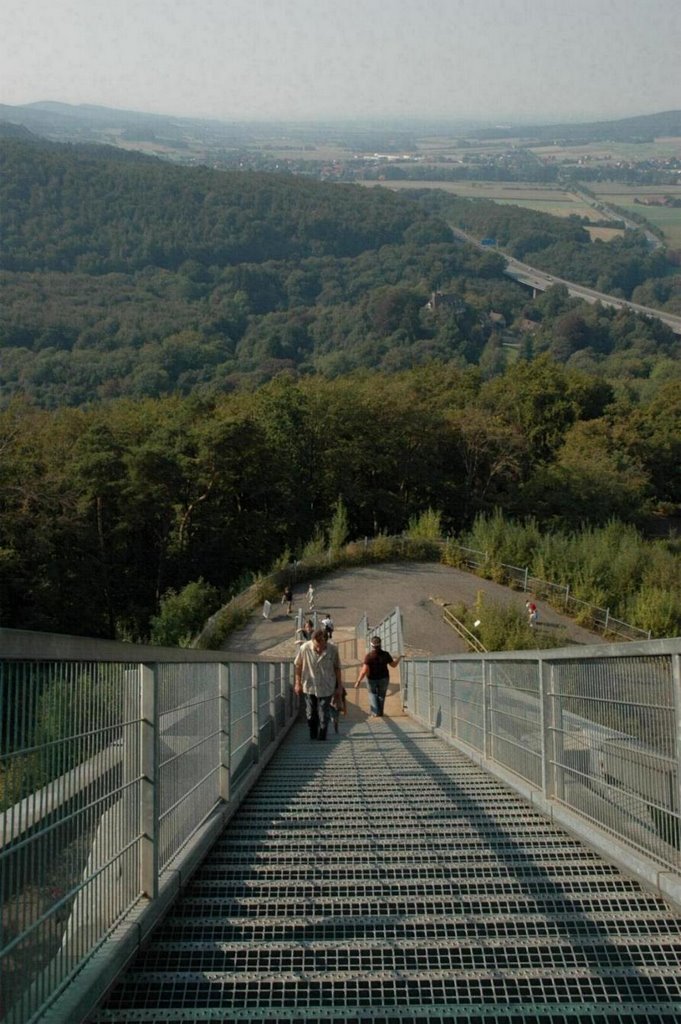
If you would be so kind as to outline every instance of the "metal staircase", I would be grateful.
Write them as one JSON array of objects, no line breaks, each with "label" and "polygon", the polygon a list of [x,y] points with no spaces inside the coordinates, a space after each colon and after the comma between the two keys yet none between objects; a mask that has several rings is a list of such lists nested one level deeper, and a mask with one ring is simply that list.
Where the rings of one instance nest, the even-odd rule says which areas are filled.
[{"label": "metal staircase", "polygon": [[309,741],[303,722],[296,725],[170,913],[91,1019],[92,1024],[183,1021],[352,1022],[473,1022],[483,1024],[677,1024],[681,1019],[681,916],[547,820],[431,732],[406,718],[368,720],[355,709],[325,743]]}]

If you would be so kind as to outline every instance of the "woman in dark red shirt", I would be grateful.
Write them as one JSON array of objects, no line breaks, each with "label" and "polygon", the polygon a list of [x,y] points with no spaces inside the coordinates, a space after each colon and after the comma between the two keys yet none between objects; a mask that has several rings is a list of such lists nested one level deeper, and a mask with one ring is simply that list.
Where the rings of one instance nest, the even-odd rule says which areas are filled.
[{"label": "woman in dark red shirt", "polygon": [[356,689],[366,677],[368,687],[371,717],[382,717],[384,708],[384,703],[389,683],[389,667],[396,667],[401,659],[401,655],[394,659],[389,652],[382,649],[380,637],[374,636],[370,642],[370,649],[365,657],[359,676],[355,684]]}]

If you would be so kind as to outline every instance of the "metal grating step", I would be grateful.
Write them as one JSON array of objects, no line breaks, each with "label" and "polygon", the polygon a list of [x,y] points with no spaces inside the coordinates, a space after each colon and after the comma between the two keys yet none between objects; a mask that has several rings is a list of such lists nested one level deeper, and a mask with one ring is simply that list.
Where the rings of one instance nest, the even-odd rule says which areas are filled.
[{"label": "metal grating step", "polygon": [[410,1024],[457,1021],[474,1024],[677,1024],[681,1018],[681,919],[666,905],[557,828],[458,753],[407,721],[401,728],[392,722],[390,734],[361,723],[326,745],[308,742],[301,725],[283,746],[161,926],[91,1020],[91,1024],[142,1022],[259,1020],[269,1022]]},{"label": "metal grating step", "polygon": [[143,974],[117,986],[107,1004],[109,1009],[188,1009],[219,1006],[222,1012],[267,1006],[273,1014],[280,1007],[295,1007],[298,1011],[329,1006],[347,1008],[351,1013],[364,1006],[386,1009],[398,1006],[467,1006],[470,1012],[486,1004],[501,1005],[525,1004],[532,1007],[535,1017],[552,1004],[587,1003],[596,1008],[615,1001],[633,1009],[638,1002],[655,1009],[655,1004],[681,1008],[681,986],[677,977],[660,973],[630,975],[625,972],[607,977],[599,977],[573,970],[567,977],[525,975],[521,977],[446,977],[430,971],[430,977],[349,977],[313,976],[302,979],[294,977],[271,978],[258,974],[230,977],[204,972],[167,979],[153,974]]},{"label": "metal grating step", "polygon": [[520,1004],[509,1007],[476,1006],[474,1010],[464,1006],[422,1006],[416,1010],[412,1007],[399,1005],[388,1009],[363,1006],[350,1018],[344,1008],[329,1006],[318,1012],[285,1006],[278,1007],[274,1016],[270,1007],[250,1007],[246,1010],[236,1010],[228,1014],[220,1007],[207,1007],[193,1011],[187,1008],[101,1010],[98,1020],[103,1024],[114,1022],[146,1024],[170,1024],[177,1021],[187,1024],[200,1024],[207,1021],[222,1022],[226,1020],[281,1022],[292,1024],[347,1024],[365,1021],[374,1024],[464,1024],[520,1024],[531,1021],[535,1024],[678,1024],[676,1005],[660,1003],[655,1006],[631,1006],[617,1003],[611,1006],[600,1006],[592,1010],[581,1005],[558,1004],[541,1008]]},{"label": "metal grating step", "polygon": [[170,972],[280,973],[293,971],[297,974],[323,973],[428,972],[528,972],[549,970],[554,973],[597,965],[600,972],[624,968],[676,969],[679,965],[681,941],[662,940],[644,943],[632,938],[613,940],[609,937],[578,942],[547,940],[543,943],[516,943],[512,948],[502,939],[482,944],[473,940],[459,941],[455,947],[446,941],[386,943],[374,939],[354,943],[312,942],[293,947],[289,944],[264,943],[256,947],[245,947],[240,944],[206,942],[190,943],[155,942],[153,947],[140,956],[132,974],[163,971]]},{"label": "metal grating step", "polygon": [[[458,881],[485,877],[521,879],[535,877],[538,870],[551,868],[551,862],[547,860],[533,862],[525,858],[509,863],[500,858],[470,857],[471,864],[451,865],[440,859],[434,861],[424,858],[415,867],[412,861],[403,859],[381,867],[381,877],[384,882],[392,881],[404,883],[414,881],[425,882],[429,880]],[[202,869],[195,881],[196,889],[216,882],[227,883],[273,884],[277,882],[304,883],[309,877],[309,869],[296,860],[284,866],[258,863],[230,867],[223,862],[213,862]],[[343,862],[319,865],[318,860],[314,875],[317,880],[337,883],[354,882],[366,876],[361,866],[348,866]],[[569,864],[556,860],[559,872],[555,877],[573,879],[575,869],[579,866],[592,877],[616,877],[618,871],[614,866],[592,861],[581,865],[573,859]]]},{"label": "metal grating step", "polygon": [[237,918],[219,919],[197,916],[188,918],[168,917],[156,933],[158,941],[192,942],[201,941],[237,942],[246,944],[281,941],[303,942],[341,940],[346,942],[371,936],[376,939],[431,941],[440,938],[459,943],[471,939],[482,942],[496,939],[522,941],[545,938],[553,941],[573,936],[577,938],[610,936],[614,940],[620,936],[633,937],[640,941],[647,936],[661,936],[676,941],[679,936],[679,920],[673,916],[630,914],[618,912],[614,914],[568,915],[536,915],[465,918],[459,917],[381,917],[284,919],[280,918]]}]

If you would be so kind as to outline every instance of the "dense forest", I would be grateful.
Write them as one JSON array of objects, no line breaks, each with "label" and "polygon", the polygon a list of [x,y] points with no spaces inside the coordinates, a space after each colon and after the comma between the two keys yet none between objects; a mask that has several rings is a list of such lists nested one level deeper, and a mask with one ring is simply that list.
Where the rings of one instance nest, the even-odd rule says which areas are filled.
[{"label": "dense forest", "polygon": [[[537,299],[503,275],[503,258],[453,241],[449,224],[458,221],[483,234],[493,230],[510,251],[561,273],[570,261],[576,274],[603,288],[678,311],[674,276],[637,236],[620,243],[591,244],[581,224],[512,207],[458,200],[436,193],[397,196],[388,191],[319,183],[290,176],[184,168],[106,147],[7,141],[0,142],[0,280],[4,300],[0,315],[0,386],[3,402],[19,394],[49,409],[124,396],[143,397],[197,393],[206,398],[262,383],[282,371],[335,377],[358,369],[401,370],[435,361],[479,368],[488,378],[502,371],[519,353],[529,359],[546,351],[562,362],[644,387],[680,355],[680,341],[659,322],[584,304],[557,287]],[[434,290],[448,296],[436,311],[427,305]]]},{"label": "dense forest", "polygon": [[458,221],[484,234],[493,228],[507,247],[530,257],[568,246],[598,263],[613,285],[623,266],[635,266],[621,288],[632,292],[665,278],[655,254],[637,245],[590,247],[580,223],[422,193],[402,195],[272,175],[183,168],[108,149],[7,140],[0,142],[3,306],[0,318],[0,620],[5,626],[145,639],[163,596],[198,580],[225,597],[286,552],[298,552],[327,525],[341,499],[351,537],[399,532],[425,508],[438,509],[446,532],[456,534],[495,509],[550,530],[617,521],[646,525],[681,508],[681,342],[660,321],[582,303],[557,286],[535,298],[503,275],[503,257],[454,241],[450,225]]},{"label": "dense forest", "polygon": [[471,525],[477,515],[502,507],[509,516],[533,516],[547,530],[608,522],[613,517],[636,524],[681,506],[681,385],[669,381],[646,403],[615,395],[609,384],[543,357],[518,362],[501,376],[485,381],[477,370],[433,365],[392,375],[364,372],[331,381],[282,375],[252,392],[240,391],[208,401],[195,396],[113,401],[80,409],[40,410],[16,398],[0,415],[0,614],[3,625],[136,639],[148,635],[149,622],[165,592],[201,578],[227,596],[251,570],[266,570],[286,549],[296,552],[329,523],[340,496],[347,511],[350,537],[402,531],[412,516],[431,506],[442,511],[444,530],[455,533]]}]

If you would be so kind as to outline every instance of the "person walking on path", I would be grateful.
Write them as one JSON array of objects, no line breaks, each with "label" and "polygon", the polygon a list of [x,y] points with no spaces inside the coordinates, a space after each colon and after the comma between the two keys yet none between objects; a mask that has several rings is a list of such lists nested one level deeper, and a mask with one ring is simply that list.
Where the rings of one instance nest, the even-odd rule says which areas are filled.
[{"label": "person walking on path", "polygon": [[304,696],[306,717],[311,739],[326,740],[331,701],[334,695],[337,701],[341,701],[343,690],[340,660],[337,647],[328,641],[324,629],[316,629],[311,640],[304,642],[299,649],[294,661],[294,693]]},{"label": "person walking on path", "polygon": [[530,598],[526,603],[526,608],[528,613],[529,627],[534,628],[538,621],[538,609],[536,603]]},{"label": "person walking on path", "polygon": [[383,717],[384,703],[389,683],[389,667],[397,667],[401,659],[401,655],[394,659],[390,653],[382,649],[381,641],[378,636],[373,636],[370,642],[370,649],[366,655],[354,688],[359,687],[366,677],[371,713],[370,717]]},{"label": "person walking on path", "polygon": [[311,612],[315,610],[315,592],[312,584],[310,582],[308,589],[306,593],[308,605],[308,611]]},{"label": "person walking on path", "polygon": [[334,626],[333,621],[328,611],[325,616],[321,621],[321,626],[325,631],[327,639],[331,640],[333,636]]},{"label": "person walking on path", "polygon": [[292,588],[290,584],[286,584],[283,591],[282,596],[281,603],[287,605],[287,614],[291,615],[293,603],[293,593]]}]

